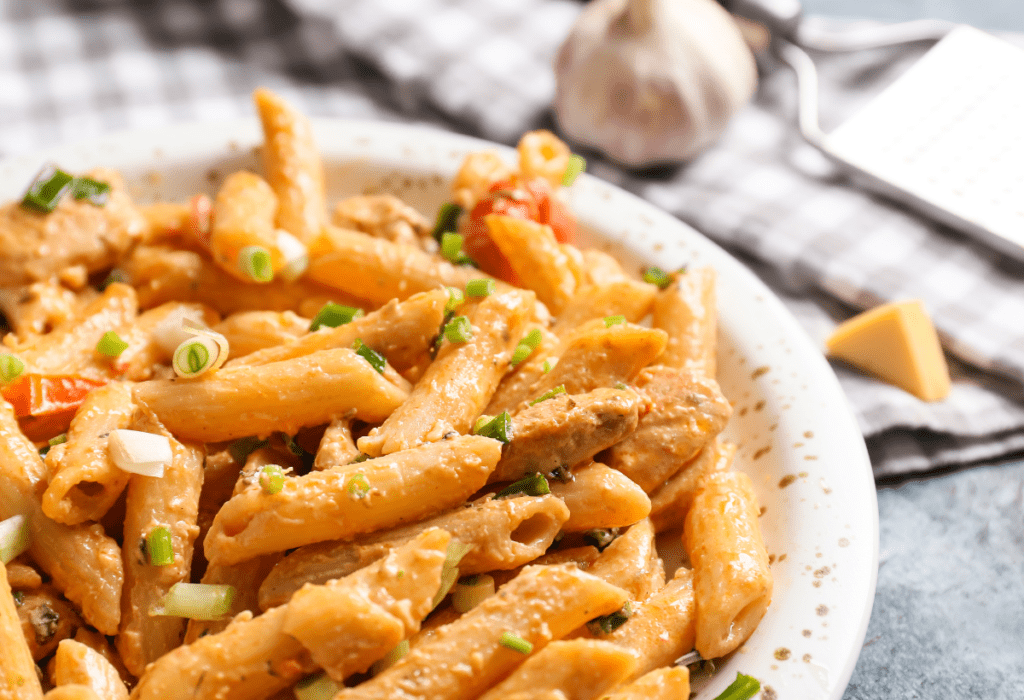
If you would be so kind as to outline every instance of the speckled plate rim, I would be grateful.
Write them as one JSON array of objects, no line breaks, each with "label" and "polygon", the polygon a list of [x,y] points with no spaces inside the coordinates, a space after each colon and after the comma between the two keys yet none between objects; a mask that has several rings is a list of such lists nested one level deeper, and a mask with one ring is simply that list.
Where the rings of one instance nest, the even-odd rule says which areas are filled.
[{"label": "speckled plate rim", "polygon": [[[567,194],[584,227],[583,240],[619,255],[628,265],[656,264],[669,269],[683,265],[713,265],[719,277],[720,356],[719,382],[736,410],[725,436],[738,443],[737,467],[751,475],[764,510],[762,522],[775,576],[773,603],[755,634],[720,666],[720,672],[699,692],[699,698],[714,698],[741,671],[761,679],[763,699],[842,698],[861,649],[873,601],[878,566],[878,516],[876,494],[868,455],[857,424],[830,366],[784,306],[753,273],[701,234],[650,204],[595,177],[582,176]],[[145,199],[186,197],[198,190],[212,191],[222,175],[240,167],[258,168],[254,152],[261,138],[255,118],[214,123],[184,124],[106,136],[0,161],[0,199],[17,198],[45,161],[74,171],[102,165],[122,170],[135,196]],[[448,181],[467,152],[493,147],[511,161],[515,153],[504,147],[419,125],[322,119],[313,124],[327,170],[331,197],[374,191],[394,192],[430,216],[445,196]]]}]

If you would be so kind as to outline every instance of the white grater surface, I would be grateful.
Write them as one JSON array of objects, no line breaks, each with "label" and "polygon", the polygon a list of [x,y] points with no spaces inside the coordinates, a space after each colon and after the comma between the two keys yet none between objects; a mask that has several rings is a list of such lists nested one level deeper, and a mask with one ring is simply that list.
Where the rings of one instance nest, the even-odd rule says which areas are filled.
[{"label": "white grater surface", "polygon": [[868,183],[888,195],[919,208],[953,226],[979,236],[998,249],[1024,260],[1024,50],[971,27],[961,26],[952,31],[869,104],[825,138],[823,147],[830,155],[867,175]]}]

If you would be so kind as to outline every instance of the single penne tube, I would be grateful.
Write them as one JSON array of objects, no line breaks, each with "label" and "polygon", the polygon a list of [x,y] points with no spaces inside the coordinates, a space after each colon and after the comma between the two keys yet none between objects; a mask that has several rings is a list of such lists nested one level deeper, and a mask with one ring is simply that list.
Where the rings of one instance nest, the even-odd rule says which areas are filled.
[{"label": "single penne tube", "polygon": [[666,366],[682,369],[691,369],[711,378],[716,377],[717,313],[715,286],[716,276],[713,268],[705,267],[679,274],[670,286],[658,293],[653,304],[652,326],[667,331],[669,340],[660,362]]},{"label": "single penne tube", "polygon": [[364,672],[402,640],[419,631],[421,623],[434,606],[434,599],[442,583],[442,574],[451,537],[445,530],[431,529],[392,553],[377,564],[358,571],[347,577],[322,586],[304,586],[289,601],[282,630],[297,639],[309,650],[314,661],[326,670],[333,679],[340,682],[354,673]]},{"label": "single penne tube", "polygon": [[25,372],[47,375],[77,375],[93,379],[104,379],[114,375],[113,362],[96,351],[97,343],[107,331],[122,332],[134,322],[138,307],[137,297],[134,289],[124,284],[111,283],[101,295],[85,306],[79,314],[56,327],[49,333],[35,337],[27,344],[14,348],[17,355],[25,364]]},{"label": "single penne tube", "polygon": [[634,601],[643,601],[666,584],[664,566],[655,547],[655,532],[649,520],[644,519],[631,526],[627,531],[606,547],[587,569],[589,573],[621,587],[628,592]]},{"label": "single penne tube", "polygon": [[75,684],[90,687],[102,700],[127,700],[129,694],[117,670],[103,655],[84,644],[67,638],[59,643],[53,662],[53,679],[56,686]]},{"label": "single penne tube", "polygon": [[229,361],[227,367],[260,365],[305,356],[317,351],[338,348],[349,348],[358,339],[382,355],[399,371],[404,371],[426,356],[442,322],[449,295],[445,289],[436,289],[413,295],[401,302],[393,299],[377,310],[335,328],[324,327],[314,332],[305,333],[294,340]]},{"label": "single penne tube", "polygon": [[[260,611],[258,595],[259,585],[281,559],[281,554],[268,554],[232,565],[214,564],[208,566],[202,577],[201,583],[211,585],[230,585],[236,590],[230,613],[233,616],[246,610],[257,615]],[[217,633],[225,629],[230,622],[229,618],[221,620],[189,620],[184,639],[184,644],[190,644],[200,637]]]},{"label": "single penne tube", "polygon": [[764,615],[771,600],[773,581],[759,523],[759,505],[750,479],[745,473],[728,471],[708,475],[693,500],[684,527],[683,542],[693,567],[694,590],[696,607],[696,648],[704,659],[718,658],[734,650],[748,638]]},{"label": "single penne tube", "polygon": [[549,130],[540,129],[524,133],[517,144],[517,151],[520,173],[527,178],[544,178],[552,190],[560,188],[572,155],[568,145]]},{"label": "single penne tube", "polygon": [[293,341],[307,332],[310,324],[309,320],[299,316],[291,311],[249,311],[233,314],[214,326],[213,330],[225,336],[230,347],[231,362],[260,350],[278,346]]},{"label": "single penne tube", "polygon": [[623,281],[630,279],[623,269],[619,261],[613,256],[603,251],[593,248],[589,248],[582,251],[585,284],[608,284]]},{"label": "single penne tube", "polygon": [[487,296],[469,312],[468,319],[472,329],[471,337],[464,342],[444,341],[434,362],[430,365],[405,402],[379,426],[357,442],[361,451],[372,456],[392,453],[425,443],[439,440],[453,432],[461,434],[468,433],[488,402],[510,363],[512,354],[522,335],[534,302],[534,294],[520,290],[511,290]]},{"label": "single penne tube", "polygon": [[648,493],[660,487],[723,430],[732,412],[731,405],[721,392],[716,381],[696,372],[659,366],[644,369],[636,379],[635,387],[651,401],[651,410],[641,417],[635,431],[611,448],[604,457],[609,465],[624,473]]},{"label": "single penne tube", "polygon": [[230,440],[253,435],[267,435],[279,431],[294,435],[300,428],[324,424],[334,416],[354,409],[356,417],[368,421],[384,420],[406,399],[407,391],[388,381],[364,359],[349,348],[339,348],[285,361],[254,367],[223,368],[193,380],[172,379],[143,382],[134,386],[134,400],[153,411],[170,432],[182,439],[209,442]]},{"label": "single penne tube", "polygon": [[575,639],[567,641],[554,641],[539,652],[531,656],[507,678],[480,696],[480,700],[502,700],[520,693],[534,698],[536,693],[560,691],[567,700],[596,700],[620,684],[630,676],[638,663],[630,651],[611,643],[587,639]]},{"label": "single penne tube", "polygon": [[218,267],[208,256],[194,250],[181,250],[160,245],[137,247],[122,265],[138,292],[140,308],[149,309],[171,301],[202,303],[225,315],[243,311],[281,311],[290,310],[303,315],[305,306],[312,304],[315,309],[330,301],[352,306],[368,306],[368,302],[301,279],[291,283],[276,279],[269,283],[261,284],[239,280]]},{"label": "single penne tube", "polygon": [[[288,605],[274,608],[254,618],[248,611],[237,615],[223,631],[201,637],[192,643],[176,648],[148,667],[133,692],[135,700],[208,700],[227,698],[234,700],[260,700],[294,684],[298,679],[317,668],[305,647],[292,635],[284,631],[290,613]],[[423,596],[429,595],[431,601],[438,588],[425,592],[443,564],[449,540],[447,533],[435,531],[426,533],[403,549],[347,578],[331,583],[347,591],[361,594],[362,598],[396,619],[399,625],[418,628]],[[310,623],[308,608],[297,607],[289,629],[306,638],[328,634],[325,619],[334,620],[337,610],[319,610],[323,617]],[[359,618],[351,617],[346,621],[354,624],[334,629],[335,639],[323,654],[337,653],[346,638],[355,645],[347,650],[358,655],[361,646],[373,647],[373,637],[353,638],[346,632],[360,634]]]},{"label": "single penne tube", "polygon": [[561,498],[570,511],[570,517],[563,527],[567,532],[581,532],[587,530],[630,526],[646,518],[650,511],[650,500],[641,488],[620,472],[598,462],[593,462],[572,471],[572,481],[564,482],[552,481],[550,485],[551,493]]},{"label": "single penne tube", "polygon": [[561,340],[543,326],[532,326],[541,332],[541,341],[528,358],[505,375],[484,411],[487,415],[496,415],[506,411],[512,411],[524,401],[532,397],[530,389],[557,361],[557,357],[560,353]]},{"label": "single penne tube", "polygon": [[488,214],[485,221],[492,240],[505,256],[525,287],[534,291],[539,299],[557,316],[566,307],[577,288],[577,280],[568,257],[559,245],[550,227],[526,219]]},{"label": "single penne tube", "polygon": [[212,221],[209,237],[209,249],[214,261],[232,276],[247,282],[266,282],[270,279],[258,279],[247,269],[245,261],[239,255],[246,247],[255,246],[262,248],[270,257],[269,264],[275,273],[284,265],[284,259],[277,245],[275,221],[278,211],[278,199],[270,185],[259,176],[247,171],[238,171],[229,175],[222,184],[214,200]]},{"label": "single penne tube", "polygon": [[396,243],[360,232],[328,226],[323,237],[309,249],[310,261],[304,278],[367,299],[378,306],[394,299],[403,300],[416,293],[434,289],[441,285],[463,288],[469,280],[487,276],[476,268],[454,265],[417,247]]},{"label": "single penne tube", "polygon": [[643,399],[634,391],[613,389],[596,389],[592,392],[576,395],[559,395],[519,411],[512,420],[512,439],[503,452],[502,458],[490,481],[514,481],[531,472],[549,474],[560,467],[567,469],[589,462],[596,454],[622,440],[636,428],[641,408],[645,408]]},{"label": "single penne tube", "polygon": [[257,556],[323,541],[349,538],[421,519],[434,512],[454,507],[484,485],[500,456],[501,442],[478,436],[461,436],[380,458],[285,480],[283,491],[268,495],[257,483],[230,499],[218,513],[204,543],[205,555],[211,563],[235,563]]},{"label": "single penne tube", "polygon": [[321,440],[313,464],[313,470],[322,470],[345,465],[351,463],[359,454],[352,432],[352,419],[348,417],[334,417],[327,427]]},{"label": "single penne tube", "polygon": [[562,335],[588,321],[611,316],[623,316],[629,323],[636,323],[649,314],[658,289],[653,285],[633,280],[622,280],[604,284],[592,284],[584,287],[573,295],[557,318],[551,330],[557,335]]},{"label": "single penne tube", "polygon": [[699,488],[702,480],[711,473],[729,470],[738,447],[733,443],[716,440],[707,445],[663,485],[650,494],[652,507],[650,518],[656,530],[660,532],[676,527],[682,527],[693,499]]},{"label": "single penne tube", "polygon": [[[554,566],[528,567],[499,591],[453,622],[437,629],[391,667],[358,686],[342,689],[335,700],[383,700],[400,697],[410,700],[448,700],[476,698],[497,682],[506,677],[533,652],[538,652],[550,642],[560,638],[590,619],[619,610],[628,594],[616,587],[581,571],[573,563]],[[502,644],[503,639],[521,651]]]},{"label": "single penne tube", "polygon": [[350,542],[325,542],[301,547],[277,564],[260,586],[260,607],[265,610],[284,603],[305,583],[317,584],[345,576],[386,555],[388,551],[410,541],[422,531],[435,527],[444,529],[460,542],[472,547],[459,563],[460,575],[469,575],[514,568],[532,561],[545,552],[561,529],[568,516],[568,508],[555,496],[494,499],[487,497],[478,500],[469,507],[461,507],[417,523],[363,537]]},{"label": "single penne tube", "polygon": [[70,526],[59,523],[45,516],[38,497],[45,479],[45,467],[35,446],[21,433],[11,405],[0,398],[0,521],[19,514],[27,517],[29,524],[29,555],[51,578],[68,599],[77,605],[88,622],[103,633],[112,635],[117,632],[120,619],[120,603],[124,577],[120,549],[115,541],[104,533],[102,526],[95,524]]},{"label": "single penne tube", "polygon": [[629,323],[613,325],[608,327],[601,323],[597,326],[585,327],[575,334],[551,371],[543,375],[530,389],[530,397],[533,401],[561,385],[567,394],[580,394],[602,387],[612,387],[619,383],[628,383],[662,352],[667,338],[663,330],[645,328]]},{"label": "single penne tube", "polygon": [[130,386],[120,382],[112,382],[89,392],[68,429],[66,446],[52,465],[57,469],[49,476],[49,483],[42,497],[42,511],[53,520],[70,525],[100,520],[127,486],[130,474],[115,466],[107,448],[111,430],[127,428],[131,423],[135,410]]},{"label": "single penne tube", "polygon": [[659,668],[651,671],[607,696],[602,700],[677,700],[683,698],[688,698],[690,694],[689,671],[686,666],[677,667]]},{"label": "single penne tube", "polygon": [[[186,621],[182,618],[152,615],[151,610],[177,582],[189,582],[194,542],[198,534],[197,521],[205,452],[201,445],[185,445],[174,439],[152,416],[142,416],[134,425],[134,429],[167,437],[172,449],[172,462],[165,467],[163,478],[132,474],[128,488],[123,534],[125,592],[122,602],[122,619],[116,645],[126,667],[134,676],[139,676],[147,665],[180,644]],[[150,538],[160,537],[159,529],[167,533],[172,549],[172,560],[166,564],[153,563],[145,553],[151,545]]]},{"label": "single penne tube", "polygon": [[13,700],[37,700],[43,696],[41,685],[38,677],[35,663],[23,632],[5,567],[0,562],[0,650],[0,697],[9,698]]},{"label": "single penne tube", "polygon": [[264,136],[262,155],[265,174],[279,201],[277,225],[308,245],[320,236],[327,217],[325,176],[322,162],[313,137],[312,128],[307,118],[273,92],[261,87],[252,94],[262,125]]},{"label": "single penne tube", "polygon": [[620,627],[608,635],[601,638],[632,650],[639,662],[633,674],[634,680],[654,669],[673,664],[677,658],[693,649],[695,630],[695,611],[692,572],[685,568],[680,568],[666,585],[644,601],[633,603],[631,617]]}]

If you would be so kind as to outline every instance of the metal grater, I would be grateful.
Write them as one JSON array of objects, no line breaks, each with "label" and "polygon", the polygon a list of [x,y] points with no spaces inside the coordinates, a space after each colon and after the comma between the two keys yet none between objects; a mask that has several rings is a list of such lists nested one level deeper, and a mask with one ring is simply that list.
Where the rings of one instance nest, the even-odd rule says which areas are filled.
[{"label": "metal grater", "polygon": [[[786,0],[745,0],[742,9],[777,32],[777,53],[797,72],[800,94],[799,126],[803,137],[851,174],[856,183],[916,209],[941,222],[972,235],[1005,254],[1024,261],[1024,50],[975,28],[935,22],[909,23],[876,30],[873,36],[845,39],[839,34],[832,42],[810,39],[799,31],[799,5]],[[847,121],[827,135],[819,129],[817,118],[817,74],[812,60],[797,44],[823,50],[849,50],[932,39],[942,37],[921,59]]]}]

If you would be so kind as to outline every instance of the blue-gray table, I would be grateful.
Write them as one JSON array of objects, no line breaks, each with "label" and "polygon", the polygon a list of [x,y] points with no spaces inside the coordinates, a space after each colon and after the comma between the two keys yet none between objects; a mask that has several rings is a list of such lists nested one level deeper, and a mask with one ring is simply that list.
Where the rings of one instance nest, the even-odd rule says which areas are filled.
[{"label": "blue-gray table", "polygon": [[[879,485],[880,561],[877,592],[865,642],[844,700],[965,699],[1024,700],[1024,461],[974,468]],[[896,21],[932,17],[969,23],[986,29],[1024,31],[1024,0],[803,0],[806,13]]]}]

